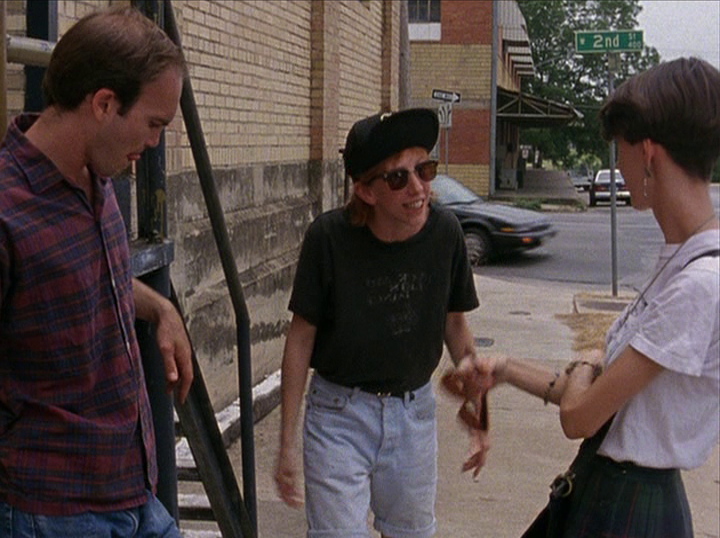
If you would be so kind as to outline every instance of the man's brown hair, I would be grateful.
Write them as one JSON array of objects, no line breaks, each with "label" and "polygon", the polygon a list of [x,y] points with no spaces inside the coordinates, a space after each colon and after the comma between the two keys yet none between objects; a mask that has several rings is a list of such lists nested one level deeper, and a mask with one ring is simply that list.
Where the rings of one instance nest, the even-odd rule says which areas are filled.
[{"label": "man's brown hair", "polygon": [[55,106],[64,110],[75,110],[88,94],[92,94],[103,88],[112,90],[120,101],[123,114],[135,103],[144,85],[152,82],[169,67],[177,68],[179,73],[185,75],[186,68],[182,52],[160,28],[136,9],[124,7],[99,11],[86,16],[73,25],[60,40],[55,47],[43,81],[43,92],[47,106]]}]

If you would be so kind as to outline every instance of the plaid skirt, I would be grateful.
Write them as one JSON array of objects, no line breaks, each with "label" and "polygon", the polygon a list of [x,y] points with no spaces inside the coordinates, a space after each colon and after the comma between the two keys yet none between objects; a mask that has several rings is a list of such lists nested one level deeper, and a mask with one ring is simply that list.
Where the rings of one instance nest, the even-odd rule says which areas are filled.
[{"label": "plaid skirt", "polygon": [[679,469],[651,469],[628,463],[618,463],[606,457],[595,455],[588,464],[587,473],[583,473],[586,478],[575,484],[570,499],[569,511],[563,536],[570,538],[693,538],[693,533],[690,509]]}]

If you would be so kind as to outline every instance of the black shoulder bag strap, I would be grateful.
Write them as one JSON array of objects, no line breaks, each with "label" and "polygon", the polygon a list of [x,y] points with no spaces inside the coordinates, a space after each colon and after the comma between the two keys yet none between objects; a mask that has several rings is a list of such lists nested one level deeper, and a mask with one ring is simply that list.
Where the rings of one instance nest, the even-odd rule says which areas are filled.
[{"label": "black shoulder bag strap", "polygon": [[720,249],[716,249],[708,251],[707,251],[695,256],[695,257],[691,258],[683,267],[683,269],[698,259],[705,257],[716,257],[720,256]]}]

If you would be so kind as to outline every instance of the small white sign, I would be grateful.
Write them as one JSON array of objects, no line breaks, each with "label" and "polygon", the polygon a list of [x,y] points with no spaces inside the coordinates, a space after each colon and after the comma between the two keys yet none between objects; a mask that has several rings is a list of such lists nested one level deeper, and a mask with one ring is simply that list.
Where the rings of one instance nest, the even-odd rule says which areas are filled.
[{"label": "small white sign", "polygon": [[432,98],[448,102],[458,102],[461,100],[461,96],[458,92],[436,89],[432,89]]},{"label": "small white sign", "polygon": [[452,103],[444,103],[438,106],[438,116],[439,124],[441,128],[450,128],[452,125]]}]

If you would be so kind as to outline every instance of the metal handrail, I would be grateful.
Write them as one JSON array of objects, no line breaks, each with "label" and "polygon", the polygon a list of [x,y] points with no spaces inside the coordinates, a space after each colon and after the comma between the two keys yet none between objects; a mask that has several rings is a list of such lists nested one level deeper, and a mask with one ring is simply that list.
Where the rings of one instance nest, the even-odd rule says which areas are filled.
[{"label": "metal handrail", "polygon": [[[222,207],[217,190],[189,75],[185,75],[180,104],[191,148],[204,197],[236,318],[239,388],[243,486],[244,502],[253,525],[257,530],[257,522],[254,441],[253,429],[254,425],[252,391],[252,376],[250,346],[250,320],[226,224]],[[165,9],[164,16],[165,31],[173,42],[182,47],[178,28],[170,0],[166,0],[163,4]]]},{"label": "metal handrail", "polygon": [[27,65],[42,67],[47,67],[56,43],[34,38],[13,36],[7,35],[6,40],[7,61],[10,63],[21,63]]}]

